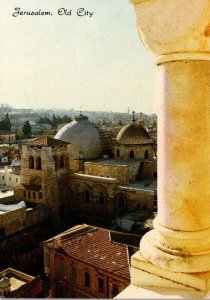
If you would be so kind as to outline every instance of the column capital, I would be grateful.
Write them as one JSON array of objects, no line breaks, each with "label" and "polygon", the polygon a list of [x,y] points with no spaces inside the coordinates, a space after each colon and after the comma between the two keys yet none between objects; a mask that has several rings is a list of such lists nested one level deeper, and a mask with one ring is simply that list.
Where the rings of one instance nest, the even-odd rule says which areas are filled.
[{"label": "column capital", "polygon": [[191,60],[210,60],[210,0],[166,0],[129,0],[134,5],[136,16],[137,25],[142,39],[147,48],[149,48],[155,56],[158,56],[157,62],[158,64],[175,60],[183,60],[187,59]]}]

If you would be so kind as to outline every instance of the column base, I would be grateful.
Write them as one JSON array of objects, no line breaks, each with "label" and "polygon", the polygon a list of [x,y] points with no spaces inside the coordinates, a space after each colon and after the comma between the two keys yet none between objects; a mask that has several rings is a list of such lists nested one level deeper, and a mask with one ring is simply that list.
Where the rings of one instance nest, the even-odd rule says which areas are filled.
[{"label": "column base", "polygon": [[210,272],[210,229],[194,232],[190,232],[174,231],[166,228],[160,225],[155,218],[154,223],[155,228],[143,236],[140,245],[140,250],[143,257],[153,264],[165,270],[171,270],[169,271],[188,273],[193,273]]},{"label": "column base", "polygon": [[159,267],[154,265],[145,259],[142,255],[140,251],[132,256],[131,261],[131,283],[140,286],[151,286],[172,288],[196,290],[207,292],[210,288],[210,272],[194,273],[186,273],[170,271]]},{"label": "column base", "polygon": [[163,298],[171,299],[198,298],[202,298],[207,299],[210,295],[210,272],[198,273],[185,273],[169,271],[156,266],[144,259],[140,251],[132,256],[131,261],[131,285],[119,294],[116,298],[122,299],[131,298],[145,299],[146,298],[165,299]]},{"label": "column base", "polygon": [[210,293],[208,294],[202,292],[194,291],[182,290],[168,288],[144,287],[138,287],[132,284],[131,284],[124,290],[113,299],[198,299],[200,298],[205,299],[209,299],[210,297]]}]

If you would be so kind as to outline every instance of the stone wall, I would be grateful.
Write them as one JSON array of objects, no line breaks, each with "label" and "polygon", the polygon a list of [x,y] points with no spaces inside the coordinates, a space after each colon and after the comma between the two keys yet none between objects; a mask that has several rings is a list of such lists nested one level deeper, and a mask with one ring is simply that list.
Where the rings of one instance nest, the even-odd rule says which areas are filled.
[{"label": "stone wall", "polygon": [[69,191],[69,202],[68,206],[71,211],[77,211],[77,215],[85,213],[86,214],[90,214],[103,217],[112,218],[114,214],[114,204],[113,200],[115,185],[116,187],[116,180],[110,179],[112,178],[94,177],[80,174],[70,175],[70,181],[71,191]]},{"label": "stone wall", "polygon": [[18,288],[10,292],[8,296],[10,297],[8,298],[35,298],[41,295],[43,291],[42,285],[42,281],[40,276],[37,276],[37,277],[33,279],[29,282]]},{"label": "stone wall", "polygon": [[[69,190],[69,202],[68,206],[71,212],[74,212],[78,215],[95,215],[109,219],[114,218],[114,217],[123,213],[141,208],[143,209],[148,208],[153,208],[154,204],[155,193],[153,190],[149,190],[131,185],[127,185],[121,186],[117,181],[110,178],[98,177],[79,174],[75,174],[70,176],[70,182],[71,190]],[[103,193],[104,197],[104,204],[100,200],[100,193]]]},{"label": "stone wall", "polygon": [[0,238],[0,267],[5,268],[12,267],[24,272],[31,274],[37,274],[42,272],[43,268],[43,256],[41,244],[43,241],[48,239],[52,233],[52,225],[49,220],[45,220],[45,221],[26,227],[9,235]]},{"label": "stone wall", "polygon": [[1,228],[4,228],[4,235],[6,236],[22,229],[24,225],[25,216],[25,212],[26,212],[25,208],[20,208],[13,211],[6,212],[0,215],[0,224]]},{"label": "stone wall", "polygon": [[117,163],[117,161],[112,162],[114,163],[109,163],[104,161],[100,164],[100,162],[96,163],[92,162],[86,162],[85,165],[85,174],[104,177],[116,178],[120,185],[121,184],[127,184],[132,181],[135,181],[137,177],[139,171],[140,161],[136,161],[132,163],[127,163],[123,164],[121,163]]},{"label": "stone wall", "polygon": [[2,228],[3,232],[2,236],[7,236],[23,229],[34,224],[41,222],[49,217],[48,216],[48,210],[46,207],[42,206],[38,207],[39,206],[32,208],[25,209],[27,208],[21,208],[11,211],[0,214],[0,227]]},{"label": "stone wall", "polygon": [[157,178],[157,160],[155,159],[153,160],[145,160],[142,162],[140,164],[139,170],[138,179],[142,179],[146,178],[148,179]]},{"label": "stone wall", "polygon": [[5,168],[0,170],[0,185],[4,185],[8,186],[13,187],[17,186],[20,182],[20,175],[18,174],[13,173],[11,168],[8,168],[6,165]]},{"label": "stone wall", "polygon": [[118,188],[119,192],[123,193],[124,196],[126,201],[126,204],[129,210],[131,210],[139,208],[145,209],[146,208],[153,208],[154,206],[154,197],[155,193],[154,191],[137,189],[132,189],[124,187],[120,187]]},{"label": "stone wall", "polygon": [[11,195],[10,193],[7,197],[8,192],[4,194],[6,195],[5,196],[1,198],[0,202],[2,203],[0,204],[14,204],[18,202],[15,200],[14,194]]},{"label": "stone wall", "polygon": [[131,151],[133,151],[133,158],[136,159],[140,160],[141,159],[147,159],[147,158],[151,159],[156,156],[153,147],[150,145],[126,145],[116,144],[114,148],[114,155],[115,159],[124,160],[128,160],[132,157],[130,157]]}]

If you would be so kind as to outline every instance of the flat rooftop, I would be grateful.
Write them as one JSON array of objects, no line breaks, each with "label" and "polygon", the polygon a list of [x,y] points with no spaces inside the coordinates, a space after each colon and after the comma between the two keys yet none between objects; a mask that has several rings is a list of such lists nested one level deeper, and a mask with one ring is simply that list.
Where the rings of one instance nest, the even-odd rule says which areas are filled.
[{"label": "flat rooftop", "polygon": [[151,179],[144,179],[142,180],[133,182],[126,185],[121,185],[120,188],[129,189],[129,188],[133,190],[133,189],[140,190],[144,190],[153,191],[157,189],[157,180]]},{"label": "flat rooftop", "polygon": [[17,290],[19,288],[29,282],[33,280],[34,278],[34,277],[24,273],[11,268],[8,268],[0,273],[0,278],[6,277],[10,280],[11,286],[11,291]]},{"label": "flat rooftop", "polygon": [[126,160],[126,161],[111,159],[102,159],[98,160],[85,162],[85,164],[89,164],[102,165],[110,165],[125,166],[125,167],[139,162],[139,160]]},{"label": "flat rooftop", "polygon": [[10,276],[12,277],[9,277],[11,285],[11,291],[15,290],[19,288],[23,285],[27,283],[25,280],[23,280],[20,278],[14,276]]},{"label": "flat rooftop", "polygon": [[6,188],[5,191],[1,191],[4,190],[4,188],[2,189],[0,189],[0,199],[3,198],[11,196],[15,195],[14,194],[14,190],[7,190]]}]

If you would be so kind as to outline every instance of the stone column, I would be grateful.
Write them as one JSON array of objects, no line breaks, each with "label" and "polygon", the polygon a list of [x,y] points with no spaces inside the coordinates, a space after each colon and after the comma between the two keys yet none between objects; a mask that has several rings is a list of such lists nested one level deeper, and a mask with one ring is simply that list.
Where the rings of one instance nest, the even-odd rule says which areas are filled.
[{"label": "stone column", "polygon": [[[156,61],[158,68],[158,104],[159,108],[158,115],[158,216],[154,222],[154,230],[145,235],[140,244],[140,253],[133,257],[133,274],[142,267],[137,262],[143,258],[145,271],[152,273],[152,265],[161,268],[155,272],[164,278],[168,274],[170,280],[173,276],[172,272],[188,273],[210,272],[210,191],[209,187],[210,181],[210,108],[210,0],[130,0],[134,5],[139,32],[144,43],[156,57]],[[150,262],[150,266],[145,268],[145,262]],[[179,282],[178,275],[175,282]],[[182,279],[179,283],[184,284]]]}]

